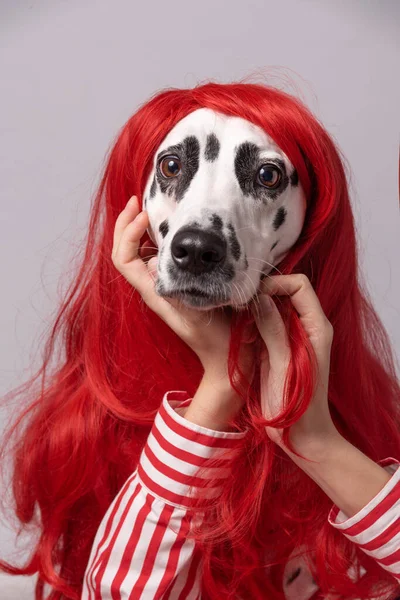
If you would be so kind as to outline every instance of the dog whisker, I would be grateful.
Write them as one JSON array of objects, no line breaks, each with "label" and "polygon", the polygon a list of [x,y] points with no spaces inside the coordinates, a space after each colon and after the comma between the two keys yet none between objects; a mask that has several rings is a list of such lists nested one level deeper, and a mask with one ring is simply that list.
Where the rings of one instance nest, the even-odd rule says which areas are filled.
[{"label": "dog whisker", "polygon": [[238,228],[237,227],[236,232],[241,231],[252,228],[252,226],[246,226],[244,227]]},{"label": "dog whisker", "polygon": [[146,263],[149,262],[150,259],[157,256],[157,254],[153,254],[148,256],[147,256],[141,259]]},{"label": "dog whisker", "polygon": [[[248,274],[249,273],[244,272],[243,273],[250,281],[250,282],[252,285],[254,289],[254,294],[257,294],[257,289],[255,283],[253,282]],[[254,270],[256,269],[251,269]]]},{"label": "dog whisker", "polygon": [[[273,276],[269,275],[271,274],[266,274],[261,270],[249,267],[249,269],[247,269],[261,274],[264,275],[265,278],[273,279]],[[282,284],[279,284],[279,288],[281,288],[287,295],[287,291],[285,288]],[[278,270],[279,274],[283,275],[283,274],[280,270],[275,267],[273,268],[277,270]]]},{"label": "dog whisker", "polygon": [[269,266],[273,269],[277,271],[278,271],[279,274],[283,275],[283,273],[274,265],[265,260],[255,257],[249,257],[249,256],[246,258],[255,260],[259,262],[264,263]]},{"label": "dog whisker", "polygon": [[238,284],[233,284],[238,294],[240,301],[240,305],[246,305],[245,296],[244,292]]}]

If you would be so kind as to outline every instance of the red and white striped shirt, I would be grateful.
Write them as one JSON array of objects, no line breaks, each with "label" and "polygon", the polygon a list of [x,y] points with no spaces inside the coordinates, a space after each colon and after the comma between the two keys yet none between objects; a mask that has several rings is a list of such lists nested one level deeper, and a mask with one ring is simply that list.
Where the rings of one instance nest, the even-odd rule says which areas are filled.
[{"label": "red and white striped shirt", "polygon": [[[227,448],[233,448],[246,433],[215,431],[189,422],[179,414],[179,409],[188,405],[191,400],[186,392],[169,392],[165,395],[140,458],[138,467],[128,479],[109,508],[96,534],[84,579],[82,600],[158,599],[167,600],[200,600],[200,558],[193,540],[185,538],[190,524],[187,513],[189,484],[201,486],[200,477],[193,479],[206,458],[216,457]],[[393,575],[394,581],[400,581],[400,462],[392,457],[379,462],[392,476],[382,490],[357,514],[349,518],[334,504],[328,517],[330,523]],[[283,586],[287,600],[308,600],[318,597],[318,588],[298,552],[287,563],[283,580],[292,582]],[[221,479],[229,468],[224,468],[223,457],[213,475]],[[206,491],[211,495],[218,494],[218,487]]]}]

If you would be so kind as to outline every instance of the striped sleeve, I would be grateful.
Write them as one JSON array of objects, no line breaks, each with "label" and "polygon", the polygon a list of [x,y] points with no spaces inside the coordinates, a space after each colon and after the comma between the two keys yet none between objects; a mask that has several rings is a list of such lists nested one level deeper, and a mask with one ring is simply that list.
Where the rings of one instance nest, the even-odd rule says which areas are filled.
[{"label": "striped sleeve", "polygon": [[[126,482],[108,510],[96,534],[85,575],[81,600],[162,599],[181,599],[196,600],[200,598],[200,571],[201,561],[193,540],[186,537],[191,523],[187,510],[190,494],[203,487],[205,480],[212,478],[216,485],[203,490],[206,498],[216,496],[219,491],[219,484],[229,472],[229,461],[221,455],[228,449],[234,452],[246,432],[227,432],[215,431],[189,422],[179,414],[180,409],[188,405],[191,400],[186,392],[169,392],[165,395],[142,453],[136,470]],[[196,474],[208,458],[216,458],[215,465],[200,477]]]},{"label": "striped sleeve", "polygon": [[380,465],[386,469],[392,476],[379,493],[364,507],[357,513],[349,518],[334,504],[328,516],[328,520],[331,525],[340,531],[367,554],[372,557],[398,581],[400,580],[400,463],[396,459],[390,457],[379,461]]}]

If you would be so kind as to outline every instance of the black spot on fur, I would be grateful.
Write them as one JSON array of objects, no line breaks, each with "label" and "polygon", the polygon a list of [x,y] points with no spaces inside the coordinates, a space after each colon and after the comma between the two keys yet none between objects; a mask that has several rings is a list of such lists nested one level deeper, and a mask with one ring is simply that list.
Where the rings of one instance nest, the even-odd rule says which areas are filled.
[{"label": "black spot on fur", "polygon": [[[249,142],[243,142],[237,149],[234,163],[235,173],[238,181],[243,193],[265,202],[271,199],[275,200],[278,196],[284,192],[288,185],[289,179],[287,175],[284,161],[278,158],[267,159],[260,156],[260,149],[256,144]],[[267,188],[257,181],[257,173],[261,166],[266,163],[273,164],[277,166],[282,172],[282,180],[278,188],[271,190]]]},{"label": "black spot on fur", "polygon": [[143,208],[146,208],[147,202],[148,202],[147,197],[144,197],[143,202]]},{"label": "black spot on fur", "polygon": [[159,230],[163,238],[165,238],[168,233],[169,229],[169,225],[167,219],[165,219],[159,226]]},{"label": "black spot on fur", "polygon": [[157,187],[155,175],[154,177],[151,185],[150,192],[150,198],[154,198],[154,195],[155,197]]},{"label": "black spot on fur", "polygon": [[295,168],[290,177],[290,182],[293,187],[296,187],[298,184],[299,179],[298,178],[298,174],[296,169]]},{"label": "black spot on fur", "polygon": [[204,155],[206,160],[211,162],[216,160],[218,157],[220,149],[220,143],[217,137],[214,133],[210,133],[207,137],[206,145]]},{"label": "black spot on fur", "polygon": [[230,224],[228,225],[229,235],[228,233],[230,247],[233,258],[237,261],[240,258],[241,254],[241,250],[239,242],[237,238],[236,233],[234,227]]},{"label": "black spot on fur", "polygon": [[161,159],[168,155],[173,155],[178,156],[182,164],[181,172],[176,177],[166,178],[162,175],[159,166],[157,166],[156,176],[162,192],[168,194],[168,196],[174,196],[178,203],[184,196],[199,167],[200,145],[198,139],[194,136],[188,136],[183,141],[162,151],[158,156],[157,161],[157,165],[159,165]]},{"label": "black spot on fur", "polygon": [[220,216],[215,213],[211,215],[210,220],[212,223],[212,228],[218,231],[222,231],[223,226],[223,222]]},{"label": "black spot on fur", "polygon": [[279,240],[275,242],[271,247],[271,251],[275,248]]},{"label": "black spot on fur", "polygon": [[231,265],[226,265],[221,269],[221,273],[224,279],[228,281],[234,278],[235,274],[235,270],[233,266]]},{"label": "black spot on fur", "polygon": [[244,142],[238,147],[235,158],[234,164],[236,177],[237,177],[239,184],[244,194],[249,195],[254,194],[254,174],[258,165],[259,149],[254,143]]},{"label": "black spot on fur", "polygon": [[248,262],[247,256],[245,255],[244,259],[245,269],[247,269],[249,265]]},{"label": "black spot on fur", "polygon": [[275,231],[283,224],[286,218],[287,212],[285,208],[284,207],[280,207],[277,211],[273,222],[273,227]]}]

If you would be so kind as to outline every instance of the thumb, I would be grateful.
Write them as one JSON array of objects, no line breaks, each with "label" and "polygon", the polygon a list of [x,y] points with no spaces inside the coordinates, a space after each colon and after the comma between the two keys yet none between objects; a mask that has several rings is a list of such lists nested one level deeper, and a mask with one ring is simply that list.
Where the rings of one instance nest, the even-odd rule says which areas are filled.
[{"label": "thumb", "polygon": [[274,301],[268,294],[262,294],[258,296],[259,303],[253,305],[252,309],[257,327],[264,342],[268,350],[269,358],[271,364],[278,364],[289,361],[291,356],[289,341],[284,322]]}]

